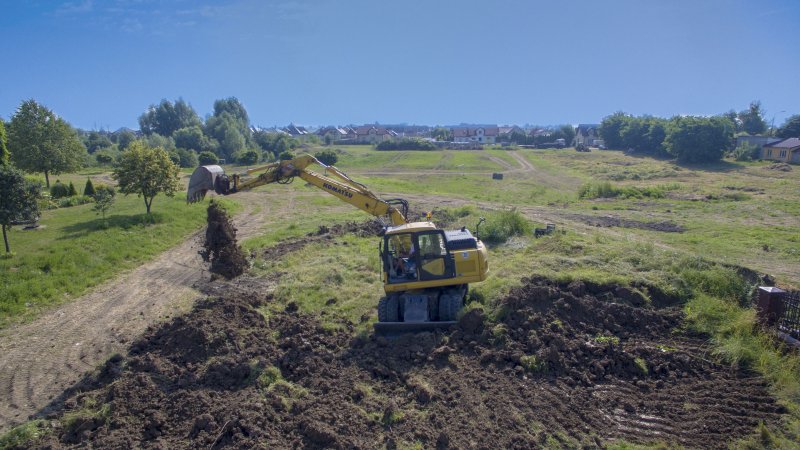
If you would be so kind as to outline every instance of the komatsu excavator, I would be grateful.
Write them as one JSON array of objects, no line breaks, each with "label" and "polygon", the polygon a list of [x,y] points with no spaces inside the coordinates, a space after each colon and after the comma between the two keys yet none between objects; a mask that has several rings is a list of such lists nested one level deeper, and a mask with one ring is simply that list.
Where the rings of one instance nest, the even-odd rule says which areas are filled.
[{"label": "komatsu excavator", "polygon": [[404,199],[381,199],[364,185],[353,180],[337,168],[323,164],[313,156],[305,155],[289,160],[284,160],[248,170],[242,174],[226,175],[219,165],[202,166],[196,169],[190,179],[187,195],[187,202],[200,202],[209,190],[225,196],[271,183],[289,184],[296,177],[378,218],[385,226],[379,250],[385,294],[378,303],[378,321],[374,326],[378,333],[428,330],[448,327],[455,323],[458,313],[463,307],[469,284],[485,280],[488,273],[487,251],[480,239],[464,227],[453,231],[440,230],[431,221],[407,222],[408,204]]}]

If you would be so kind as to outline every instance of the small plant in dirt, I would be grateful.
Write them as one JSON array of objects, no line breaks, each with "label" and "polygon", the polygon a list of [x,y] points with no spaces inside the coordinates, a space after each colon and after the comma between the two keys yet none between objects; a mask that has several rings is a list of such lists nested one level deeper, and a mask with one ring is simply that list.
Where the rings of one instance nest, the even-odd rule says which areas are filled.
[{"label": "small plant in dirt", "polygon": [[640,357],[636,357],[634,360],[635,365],[640,369],[643,374],[645,374],[649,373],[649,369],[647,363],[644,358]]},{"label": "small plant in dirt", "polygon": [[537,373],[545,372],[547,368],[546,362],[540,359],[535,355],[525,355],[520,358],[520,363],[526,370],[530,372]]},{"label": "small plant in dirt", "polygon": [[594,342],[601,344],[605,344],[609,343],[613,345],[617,345],[620,343],[620,339],[615,336],[611,336],[601,335],[594,338]]},{"label": "small plant in dirt", "polygon": [[279,381],[283,380],[282,374],[278,368],[273,366],[269,366],[264,368],[260,374],[257,379],[257,383],[260,388],[264,389],[268,389],[274,384]]},{"label": "small plant in dirt", "polygon": [[403,420],[405,416],[404,412],[400,409],[394,401],[390,401],[384,410],[384,412],[381,418],[381,422],[384,426],[389,427]]},{"label": "small plant in dirt", "polygon": [[210,271],[215,274],[220,275],[228,279],[234,278],[244,273],[248,266],[247,258],[236,240],[236,230],[231,220],[223,206],[216,202],[212,201],[207,209],[207,229],[203,249],[200,253],[204,261],[211,263]]},{"label": "small plant in dirt", "polygon": [[11,429],[0,437],[0,448],[4,449],[17,448],[28,448],[29,444],[46,435],[52,431],[46,420],[33,420]]}]

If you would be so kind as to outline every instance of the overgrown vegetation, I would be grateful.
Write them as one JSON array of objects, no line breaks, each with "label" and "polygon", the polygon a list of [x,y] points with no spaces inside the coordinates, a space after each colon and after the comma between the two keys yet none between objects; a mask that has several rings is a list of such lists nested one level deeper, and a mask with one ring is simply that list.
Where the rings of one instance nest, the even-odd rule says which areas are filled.
[{"label": "overgrown vegetation", "polygon": [[667,191],[674,190],[679,187],[675,185],[665,185],[641,187],[631,186],[622,186],[614,185],[609,182],[591,182],[583,185],[578,192],[578,197],[584,199],[607,198],[636,199],[645,198],[663,198]]},{"label": "overgrown vegetation", "polygon": [[416,138],[402,138],[398,139],[392,139],[383,141],[374,146],[378,150],[435,150],[436,146],[431,142]]},{"label": "overgrown vegetation", "polygon": [[486,242],[495,244],[502,243],[515,236],[523,236],[531,233],[531,223],[517,210],[513,208],[511,209],[489,214],[486,219],[486,223],[481,227],[480,234],[481,239]]}]

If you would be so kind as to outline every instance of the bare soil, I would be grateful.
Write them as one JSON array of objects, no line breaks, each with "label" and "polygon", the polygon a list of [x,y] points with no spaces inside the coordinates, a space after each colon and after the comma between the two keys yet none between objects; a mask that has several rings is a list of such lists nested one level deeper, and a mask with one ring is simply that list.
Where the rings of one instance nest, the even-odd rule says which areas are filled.
[{"label": "bare soil", "polygon": [[562,216],[570,220],[581,222],[598,227],[611,227],[634,228],[641,229],[664,232],[684,232],[686,228],[671,221],[663,221],[645,222],[608,215],[600,216],[577,214],[563,214]]},{"label": "bare soil", "polygon": [[[503,311],[498,322],[488,321],[480,310],[469,311],[449,332],[406,335],[396,339],[353,334],[353,324],[343,322],[340,331],[321,326],[316,317],[300,314],[292,302],[281,312],[263,315],[258,308],[271,303],[269,280],[246,278],[216,285],[215,295],[198,303],[191,312],[149,330],[129,347],[128,355],[116,357],[65,396],[65,408],[76,418],[35,444],[41,448],[84,446],[103,448],[383,448],[418,443],[425,448],[533,448],[549,446],[597,448],[621,438],[635,443],[670,442],[693,448],[725,448],[730,441],[752,433],[759,421],[774,425],[785,411],[769,394],[764,379],[714,362],[705,354],[706,337],[685,331],[682,314],[665,298],[658,309],[640,306],[641,294],[628,288],[575,283],[566,286],[529,278],[502,301]],[[85,414],[100,409],[107,404],[107,413]]]}]

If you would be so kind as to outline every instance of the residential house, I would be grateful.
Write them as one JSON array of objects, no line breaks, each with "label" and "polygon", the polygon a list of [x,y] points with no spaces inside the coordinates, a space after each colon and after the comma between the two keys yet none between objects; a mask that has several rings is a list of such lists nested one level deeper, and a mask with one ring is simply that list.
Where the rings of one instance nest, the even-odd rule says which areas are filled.
[{"label": "residential house", "polygon": [[777,142],[781,141],[783,139],[774,137],[755,135],[745,135],[736,137],[736,148],[744,144],[757,145],[755,146],[762,147]]},{"label": "residential house", "polygon": [[398,134],[380,126],[368,125],[355,128],[356,139],[358,142],[375,144],[390,139]]},{"label": "residential house", "polygon": [[599,124],[579,124],[576,129],[576,133],[574,141],[574,146],[582,145],[587,146],[594,146],[602,144],[602,139],[599,134]]},{"label": "residential house", "polygon": [[303,136],[310,134],[308,130],[307,131],[304,127],[298,126],[293,125],[295,124],[291,124],[282,130],[294,137]]},{"label": "residential house", "polygon": [[520,127],[515,125],[516,126],[504,126],[498,127],[498,139],[507,140],[514,133],[518,133],[523,135],[527,135],[526,134],[525,130]]},{"label": "residential house", "polygon": [[345,139],[348,133],[344,128],[338,127],[329,126],[327,127],[323,127],[316,131],[316,134],[323,137],[329,134],[333,136],[334,140],[338,140]]},{"label": "residential house", "polygon": [[454,142],[475,142],[483,144],[492,144],[496,143],[499,131],[499,127],[493,126],[488,127],[466,128],[453,128],[452,130]]},{"label": "residential house", "polygon": [[762,159],[773,160],[783,162],[800,163],[800,138],[793,137],[769,144],[763,146],[762,151]]}]

